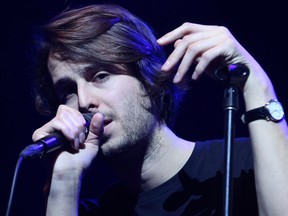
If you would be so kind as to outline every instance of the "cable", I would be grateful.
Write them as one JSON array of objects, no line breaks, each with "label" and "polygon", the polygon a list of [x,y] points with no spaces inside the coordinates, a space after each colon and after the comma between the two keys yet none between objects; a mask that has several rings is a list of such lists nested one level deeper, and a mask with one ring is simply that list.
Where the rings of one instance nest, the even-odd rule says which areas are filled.
[{"label": "cable", "polygon": [[10,195],[7,208],[6,215],[4,216],[8,216],[10,215],[10,211],[11,209],[12,203],[14,192],[16,181],[19,171],[21,164],[23,160],[23,158],[21,155],[18,159],[15,169],[13,180],[11,188]]}]

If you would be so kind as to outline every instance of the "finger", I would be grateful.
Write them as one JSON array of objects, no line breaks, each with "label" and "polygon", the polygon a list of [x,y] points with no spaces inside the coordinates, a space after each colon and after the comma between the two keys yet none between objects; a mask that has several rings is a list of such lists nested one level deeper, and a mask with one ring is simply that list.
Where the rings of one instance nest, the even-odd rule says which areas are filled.
[{"label": "finger", "polygon": [[73,112],[73,115],[72,112],[69,116],[68,114],[66,123],[67,123],[67,127],[69,127],[71,131],[70,132],[74,140],[75,147],[78,148],[79,148],[79,144],[84,143],[84,142],[86,138],[85,132],[86,130],[86,122],[83,116],[80,112]]},{"label": "finger", "polygon": [[176,42],[174,44],[174,48],[175,48],[181,43],[182,39],[180,39],[176,40]]},{"label": "finger", "polygon": [[[217,35],[213,37],[208,37],[204,39],[189,44],[179,66],[176,74],[173,81],[175,83],[180,83],[183,79],[183,78],[190,68],[192,64],[198,65],[200,62],[212,60],[212,57],[208,58],[207,57],[203,58],[204,53],[205,53],[211,49],[218,45],[217,44],[222,42],[223,38],[221,35]],[[192,76],[194,79],[197,75],[197,77],[206,70],[204,68],[202,71],[198,70],[198,74]]]},{"label": "finger", "polygon": [[169,32],[163,36],[158,39],[157,42],[160,45],[167,45],[179,39],[188,34],[204,31],[206,31],[210,29],[215,27],[216,26],[211,26],[203,25],[192,23],[185,23],[183,24],[177,28]]},{"label": "finger", "polygon": [[157,40],[157,43],[160,45],[166,45],[171,43],[177,40],[178,39],[182,38],[183,36],[187,34],[192,33],[192,28],[193,24],[189,23],[185,23],[180,26],[164,35]]},{"label": "finger", "polygon": [[189,45],[185,54],[180,64],[176,75],[174,81],[175,83],[179,83],[187,72],[193,63],[196,65],[195,69],[193,73],[192,78],[194,80],[198,79],[204,72],[211,73],[211,65],[218,64],[219,66],[223,65],[223,61],[227,56],[227,50],[230,51],[234,49],[230,48],[226,45],[231,43],[227,39],[226,35],[220,34],[216,34],[212,37],[207,37],[207,38]]},{"label": "finger", "polygon": [[216,46],[208,50],[202,55],[201,59],[195,68],[194,71],[192,75],[192,79],[195,80],[199,79],[199,77],[203,74],[204,70],[208,75],[213,76],[212,73],[214,71],[218,68],[222,66],[223,66],[225,57],[224,58],[223,50],[221,46]]},{"label": "finger", "polygon": [[99,112],[98,112],[96,113],[95,113],[91,120],[90,124],[89,131],[87,138],[83,144],[81,146],[80,153],[85,151],[86,153],[93,157],[96,156],[99,149],[100,144],[102,136],[104,129],[104,115]]},{"label": "finger", "polygon": [[163,65],[162,64],[161,70],[164,71],[168,71],[172,69],[180,60],[185,53],[188,45],[189,45],[189,42],[184,40],[178,40],[176,45],[175,43],[175,48],[171,54],[169,56]]},{"label": "finger", "polygon": [[[197,51],[197,45],[199,48],[207,43],[208,47],[210,43],[209,40],[215,40],[216,37],[218,32],[212,31],[205,31],[203,32],[198,32],[193,34],[185,35],[182,39],[178,39],[174,44],[175,49],[173,51],[168,57],[166,61],[163,65],[161,69],[164,71],[168,71],[172,69],[179,62],[180,62],[186,53],[193,53],[190,51],[193,51],[193,46],[195,46],[196,47],[195,51]],[[193,61],[200,56],[192,56],[194,57],[190,59]],[[203,52],[205,51],[203,48]],[[200,52],[196,52],[194,53],[198,53]]]},{"label": "finger", "polygon": [[61,129],[60,130],[67,139],[67,140],[71,141],[71,145],[74,149],[79,150],[79,145],[84,142],[85,138],[85,121],[81,113],[69,107],[65,106],[60,106],[57,112],[55,119],[59,122],[63,124]]},{"label": "finger", "polygon": [[78,150],[79,148],[80,141],[84,141],[82,137],[83,136],[85,136],[85,134],[81,134],[85,131],[84,124],[85,126],[85,121],[81,113],[76,110],[75,110],[63,105],[61,105],[58,109],[56,116],[50,121],[34,132],[32,138],[34,141],[46,136],[55,131],[58,131],[62,133],[68,141],[70,141],[73,148]]}]

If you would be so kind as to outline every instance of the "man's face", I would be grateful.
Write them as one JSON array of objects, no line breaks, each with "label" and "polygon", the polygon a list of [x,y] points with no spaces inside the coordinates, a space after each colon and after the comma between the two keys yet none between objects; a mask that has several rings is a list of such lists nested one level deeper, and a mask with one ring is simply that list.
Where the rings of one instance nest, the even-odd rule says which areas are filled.
[{"label": "man's face", "polygon": [[55,86],[55,90],[59,99],[62,103],[79,110],[83,112],[100,112],[105,115],[104,126],[103,141],[101,147],[104,155],[108,156],[126,152],[132,146],[142,143],[146,143],[156,125],[156,121],[154,117],[148,110],[151,105],[149,98],[144,95],[144,91],[137,79],[131,76],[124,74],[117,74],[94,67],[88,64],[75,64],[57,59],[50,56],[48,60],[48,68],[52,77],[53,82]]}]

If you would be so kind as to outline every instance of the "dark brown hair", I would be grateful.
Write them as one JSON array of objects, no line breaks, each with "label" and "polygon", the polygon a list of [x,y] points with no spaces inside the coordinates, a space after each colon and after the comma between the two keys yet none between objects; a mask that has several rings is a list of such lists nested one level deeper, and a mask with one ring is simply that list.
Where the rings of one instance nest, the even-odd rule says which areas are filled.
[{"label": "dark brown hair", "polygon": [[152,111],[157,116],[160,121],[164,120],[168,123],[170,114],[175,111],[175,104],[178,104],[182,95],[180,90],[173,85],[172,81],[174,73],[162,73],[161,67],[165,60],[165,55],[163,49],[157,44],[156,39],[150,27],[143,21],[120,6],[108,4],[96,4],[79,8],[67,10],[61,13],[42,28],[41,37],[38,33],[37,48],[38,65],[36,69],[37,74],[36,85],[36,106],[40,113],[54,113],[59,105],[59,102],[55,94],[49,72],[47,68],[47,61],[49,52],[58,53],[62,60],[71,61],[77,63],[103,64],[115,67],[128,68],[128,73],[138,79],[141,83],[152,103]]}]

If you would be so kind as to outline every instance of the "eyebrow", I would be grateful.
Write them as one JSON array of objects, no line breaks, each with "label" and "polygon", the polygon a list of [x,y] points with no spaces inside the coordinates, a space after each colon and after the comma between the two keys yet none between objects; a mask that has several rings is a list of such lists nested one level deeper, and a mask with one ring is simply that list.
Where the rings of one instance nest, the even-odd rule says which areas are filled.
[{"label": "eyebrow", "polygon": [[[98,72],[98,71],[107,70],[109,67],[102,65],[88,65],[86,66],[78,69],[73,72],[80,74],[86,79],[90,79],[93,74],[94,76],[95,71]],[[55,89],[55,90],[63,88],[63,86],[75,85],[76,83],[74,80],[67,76],[65,76],[56,81],[54,85]]]},{"label": "eyebrow", "polygon": [[[90,80],[92,76],[94,76],[95,73],[101,71],[106,71],[115,74],[122,74],[124,71],[124,75],[125,74],[124,70],[122,70],[119,68],[115,67],[115,65],[103,64],[92,64],[88,65],[75,71],[75,73],[78,73],[82,75],[86,80]],[[63,88],[65,86],[75,85],[76,83],[74,80],[68,77],[63,77],[56,81],[54,85],[56,90]]]},{"label": "eyebrow", "polygon": [[83,73],[88,75],[89,77],[89,74],[94,74],[96,70],[96,72],[102,71],[106,71],[113,74],[127,74],[127,70],[123,67],[122,69],[118,64],[118,66],[111,64],[99,63],[94,65],[92,64],[87,66],[83,68],[83,70],[79,73]]},{"label": "eyebrow", "polygon": [[86,75],[84,74],[91,72],[89,71],[93,71],[97,70],[98,67],[95,65],[88,65],[82,68],[77,69],[75,72],[76,73],[83,75],[83,74]]}]

